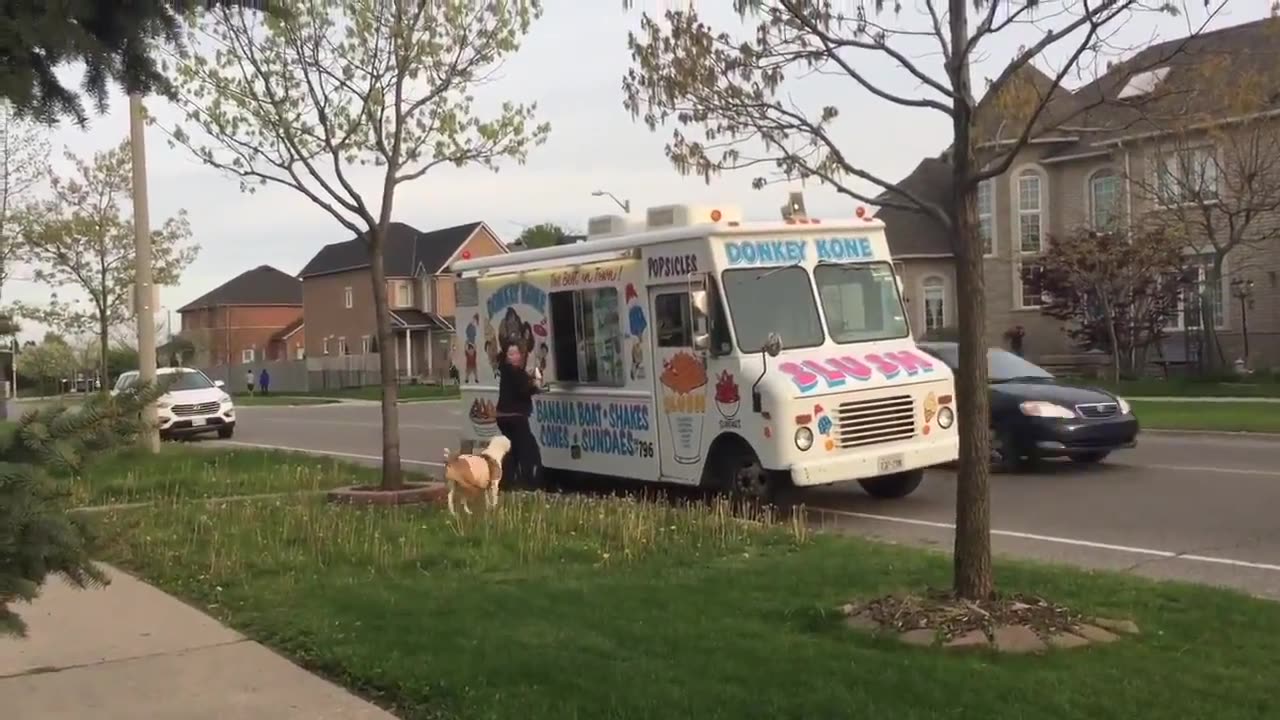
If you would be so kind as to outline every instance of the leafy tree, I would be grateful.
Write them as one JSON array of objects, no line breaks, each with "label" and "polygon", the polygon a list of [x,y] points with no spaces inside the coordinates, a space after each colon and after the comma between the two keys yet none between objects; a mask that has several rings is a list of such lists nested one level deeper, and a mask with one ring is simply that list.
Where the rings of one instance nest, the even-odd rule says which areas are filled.
[{"label": "leafy tree", "polygon": [[24,635],[26,627],[13,605],[34,600],[48,576],[59,575],[79,587],[99,585],[107,581],[101,570],[90,561],[94,538],[83,517],[70,511],[66,477],[81,474],[87,460],[98,454],[130,444],[140,429],[139,415],[144,405],[158,398],[159,389],[142,387],[116,397],[94,396],[76,409],[53,406],[25,414],[14,430],[0,437],[0,635]]},{"label": "leafy tree", "polygon": [[1099,232],[1082,227],[1068,235],[1051,239],[1037,270],[1024,270],[1046,298],[1042,313],[1067,323],[1066,332],[1078,346],[1085,350],[1101,349],[1111,354],[1113,379],[1119,380],[1123,373],[1136,373],[1145,366],[1147,348],[1162,337],[1164,328],[1177,310],[1183,262],[1183,238],[1157,229],[1147,229],[1127,235],[1121,232]]},{"label": "leafy tree", "polygon": [[48,177],[49,142],[44,130],[18,117],[10,103],[0,99],[0,292],[7,280],[13,264],[19,258],[21,247],[21,227],[23,210],[35,186]]},{"label": "leafy tree", "polygon": [[[154,39],[175,44],[182,39],[180,17],[181,10],[227,4],[216,0],[165,0],[145,2],[121,2],[109,0],[63,0],[53,5],[47,0],[7,0],[4,9],[5,32],[0,37],[0,97],[7,99],[19,114],[50,125],[67,116],[82,126],[88,121],[80,94],[66,86],[58,73],[71,63],[82,62],[81,86],[100,114],[106,109],[111,83],[120,85],[128,92],[172,94],[172,85],[145,48]],[[246,0],[229,4],[263,8],[271,6],[266,0]]]},{"label": "leafy tree", "polygon": [[563,243],[569,233],[558,225],[551,223],[542,223],[524,228],[519,237],[519,241],[524,247],[529,249],[555,246]]},{"label": "leafy tree", "polygon": [[63,393],[62,380],[71,376],[76,370],[79,364],[74,351],[66,341],[52,333],[48,333],[39,345],[25,346],[18,360],[22,375],[35,380],[44,391],[59,394]]},{"label": "leafy tree", "polygon": [[[1087,97],[1061,103],[1063,79],[1081,76],[1087,67],[1103,65],[1101,54],[1114,50],[1113,32],[1149,5],[1133,0],[1065,1],[1046,11],[1039,0],[951,0],[928,3],[910,14],[879,0],[857,4],[854,14],[841,13],[835,0],[734,0],[733,7],[746,22],[742,32],[717,31],[693,9],[668,11],[659,19],[643,14],[640,30],[628,37],[633,63],[624,80],[624,106],[653,129],[670,121],[676,125],[666,152],[677,171],[709,178],[726,170],[753,169],[757,188],[781,179],[815,179],[856,201],[925,215],[955,241],[960,369],[957,375],[957,401],[966,411],[961,424],[954,562],[956,595],[966,599],[986,598],[994,591],[990,543],[988,407],[983,249],[977,238],[976,193],[979,183],[1005,173],[1033,138],[1066,126],[1096,104]],[[953,132],[945,160],[950,171],[949,196],[939,204],[860,165],[861,152],[841,144],[833,128],[841,109],[833,104],[808,109],[788,90],[787,79],[813,74],[847,79],[851,93],[827,92],[823,97],[848,97],[865,92],[880,101],[945,117]],[[972,59],[988,54],[1010,57],[1008,35],[1031,26],[1037,30],[1029,44],[1015,49],[1006,68],[990,82],[981,103],[975,97],[971,77]],[[1032,66],[1033,59],[1043,63],[1047,52],[1063,61],[1048,74]],[[1130,75],[1150,69],[1134,62],[1121,71]]]},{"label": "leafy tree", "polygon": [[[73,287],[88,296],[87,306],[55,300],[42,308],[22,307],[23,314],[72,332],[94,331],[98,340],[100,378],[104,389],[108,384],[110,329],[133,316],[132,301],[134,278],[134,237],[131,219],[123,213],[122,203],[127,202],[131,192],[131,161],[128,141],[111,150],[95,154],[92,164],[67,153],[77,169],[71,178],[52,178],[52,198],[41,204],[28,222],[24,235],[30,261],[35,264],[35,279],[54,287]],[[160,285],[175,284],[183,271],[195,257],[199,247],[187,242],[192,233],[184,210],[152,233],[155,282]]]},{"label": "leafy tree", "polygon": [[[300,193],[368,245],[379,348],[394,348],[386,291],[383,250],[398,188],[441,166],[481,165],[497,171],[501,159],[523,161],[531,147],[543,142],[550,128],[533,124],[534,107],[505,103],[489,120],[479,117],[471,93],[488,79],[504,58],[514,52],[541,8],[536,0],[508,3],[478,3],[456,0],[425,3],[406,0],[289,0],[276,4],[268,17],[229,9],[214,10],[197,21],[191,46],[207,44],[218,49],[212,58],[186,52],[177,59],[178,106],[209,144],[180,127],[170,129],[174,141],[191,149],[201,161],[238,176],[245,191],[264,185],[279,185]],[[395,353],[381,352],[383,488],[401,487]],[[358,190],[360,167],[378,168],[380,187],[372,203]]]}]

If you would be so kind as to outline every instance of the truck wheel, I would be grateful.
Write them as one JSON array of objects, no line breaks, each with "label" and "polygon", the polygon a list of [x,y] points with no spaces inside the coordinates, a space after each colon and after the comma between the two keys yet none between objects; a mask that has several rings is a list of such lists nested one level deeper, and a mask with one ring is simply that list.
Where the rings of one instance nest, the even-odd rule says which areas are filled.
[{"label": "truck wheel", "polygon": [[862,488],[871,496],[878,499],[897,499],[905,497],[914,492],[922,482],[924,477],[924,469],[920,469],[889,475],[864,479],[858,481]]},{"label": "truck wheel", "polygon": [[715,448],[705,470],[711,474],[710,481],[703,483],[726,495],[736,503],[740,501],[749,504],[770,504],[775,501],[780,482],[777,474],[764,468],[753,450],[744,442],[731,442]]}]

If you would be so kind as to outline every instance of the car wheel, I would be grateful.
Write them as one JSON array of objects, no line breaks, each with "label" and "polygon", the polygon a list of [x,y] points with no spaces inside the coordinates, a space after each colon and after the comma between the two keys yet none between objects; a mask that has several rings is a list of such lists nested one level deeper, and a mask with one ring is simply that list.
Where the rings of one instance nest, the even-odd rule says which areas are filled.
[{"label": "car wheel", "polygon": [[1002,473],[1011,473],[1029,469],[1035,464],[1035,458],[1026,454],[1009,432],[993,430],[991,434],[990,449],[992,468],[996,471]]},{"label": "car wheel", "polygon": [[861,487],[871,496],[878,499],[897,499],[905,497],[915,491],[922,482],[924,475],[924,470],[920,469],[889,475],[863,479],[858,481]]},{"label": "car wheel", "polygon": [[1073,455],[1069,458],[1074,462],[1082,464],[1094,464],[1099,463],[1106,459],[1109,455],[1109,451],[1097,451]]}]

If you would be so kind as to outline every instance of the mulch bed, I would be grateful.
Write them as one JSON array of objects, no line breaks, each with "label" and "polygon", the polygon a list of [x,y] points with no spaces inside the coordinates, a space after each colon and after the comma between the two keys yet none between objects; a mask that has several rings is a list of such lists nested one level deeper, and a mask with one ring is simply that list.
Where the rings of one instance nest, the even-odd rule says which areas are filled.
[{"label": "mulch bed", "polygon": [[1086,620],[1078,613],[1037,596],[1017,593],[998,596],[990,600],[978,602],[956,598],[950,591],[930,591],[923,597],[914,595],[881,597],[846,609],[847,614],[867,617],[884,629],[901,633],[926,628],[936,632],[943,642],[973,630],[981,630],[991,639],[996,627],[1024,625],[1043,637],[1068,632]]}]

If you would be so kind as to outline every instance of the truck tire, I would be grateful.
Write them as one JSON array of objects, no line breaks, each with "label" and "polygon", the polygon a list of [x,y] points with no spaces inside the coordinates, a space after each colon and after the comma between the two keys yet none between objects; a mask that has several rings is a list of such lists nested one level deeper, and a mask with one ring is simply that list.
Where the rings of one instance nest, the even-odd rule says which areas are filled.
[{"label": "truck tire", "polygon": [[862,488],[871,496],[878,499],[897,499],[905,497],[914,492],[922,482],[924,477],[924,469],[920,469],[889,475],[864,479],[858,481]]},{"label": "truck tire", "polygon": [[746,442],[739,439],[728,439],[717,444],[713,447],[704,472],[704,485],[726,496],[736,505],[768,505],[775,502],[781,481],[777,474],[764,468],[755,452]]}]

